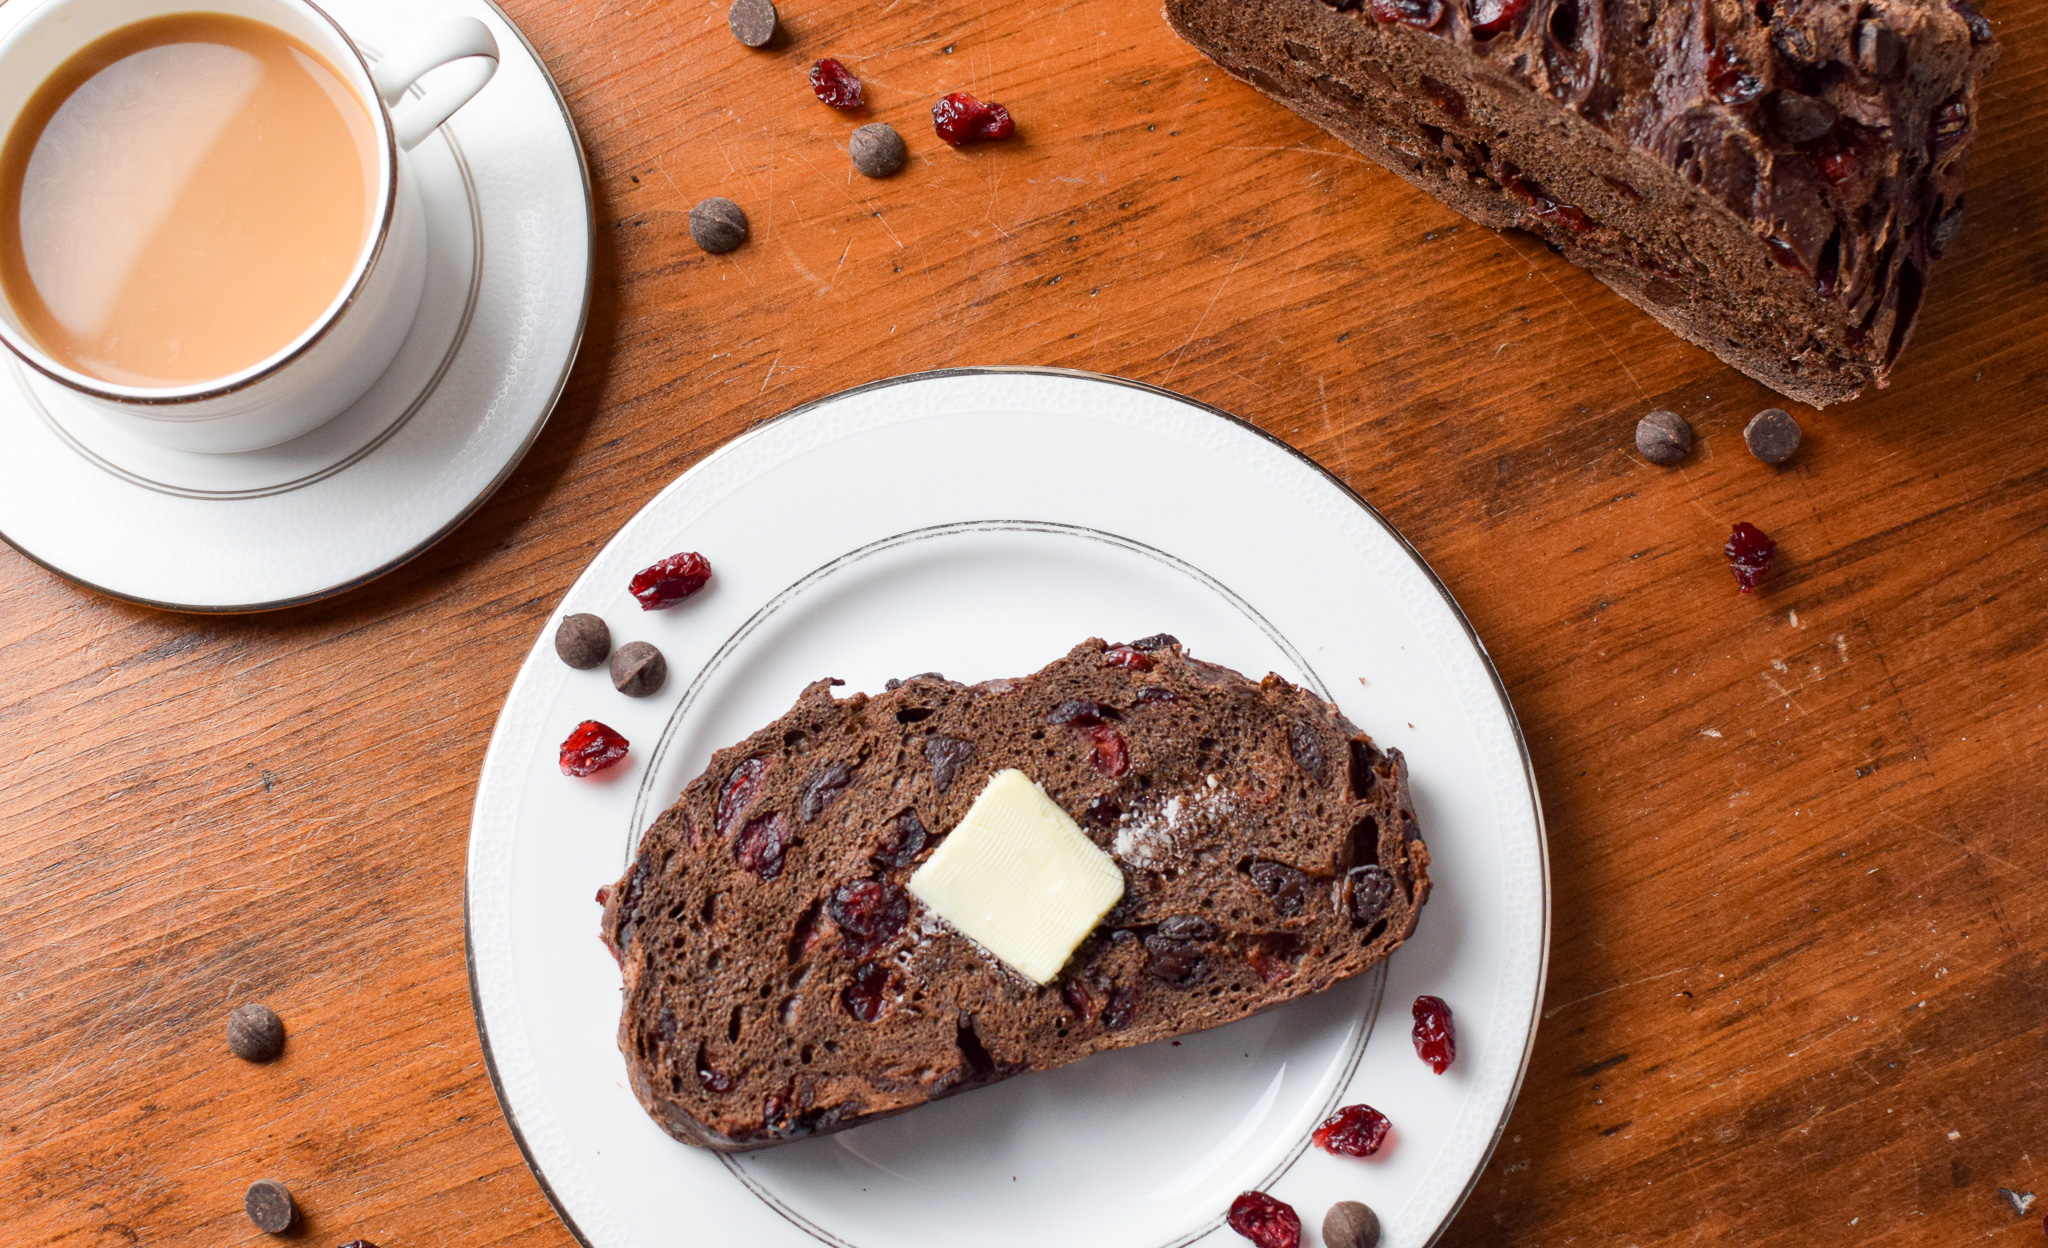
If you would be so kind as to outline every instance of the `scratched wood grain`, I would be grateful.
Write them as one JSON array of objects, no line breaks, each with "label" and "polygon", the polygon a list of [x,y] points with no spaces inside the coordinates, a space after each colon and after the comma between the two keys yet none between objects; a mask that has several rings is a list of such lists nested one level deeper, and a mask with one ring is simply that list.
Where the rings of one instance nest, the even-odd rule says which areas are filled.
[{"label": "scratched wood grain", "polygon": [[[568,1245],[492,1099],[468,1003],[462,935],[463,850],[474,781],[496,711],[533,632],[597,546],[665,483],[750,422],[861,381],[953,363],[1031,363],[1096,369],[1163,384],[1244,415],[1317,457],[1380,506],[1442,574],[1491,646],[1530,736],[1546,802],[1556,897],[1554,954],[1540,1039],[1509,1133],[1446,1241],[1451,1246],[2044,1242],[1995,1190],[2048,1191],[2048,715],[2048,433],[2040,419],[2048,311],[2048,12],[1993,0],[2008,52],[1986,96],[1967,228],[1891,390],[1805,420],[1808,446],[1782,471],[1747,457],[1738,429],[1770,397],[1524,238],[1478,229],[1219,72],[1171,36],[1151,2],[784,4],[786,43],[758,54],[736,46],[711,1],[522,0],[511,7],[562,84],[589,152],[599,211],[599,292],[573,386],[530,458],[482,513],[413,565],[336,601],[269,617],[201,620],[98,599],[0,550],[0,1241],[26,1245],[225,1245],[259,1241],[238,1207],[247,1181],[274,1175],[299,1193],[311,1243]],[[803,72],[820,55],[844,59],[912,145],[911,166],[889,182],[859,180],[842,154],[850,123],[808,97]],[[1018,142],[956,153],[930,136],[930,100],[963,87],[1014,109]],[[286,1057],[264,1069],[228,1057],[220,1033],[230,1002],[271,1001],[293,1029]],[[1717,550],[1736,519],[1774,533],[1785,556],[1765,595],[1739,598]],[[1633,421],[1655,405],[1686,413],[1702,437],[1691,464],[1658,471],[1629,451]],[[746,206],[754,240],[726,258],[688,244],[686,208],[713,193]],[[1106,489],[1142,465],[1095,464]]]}]

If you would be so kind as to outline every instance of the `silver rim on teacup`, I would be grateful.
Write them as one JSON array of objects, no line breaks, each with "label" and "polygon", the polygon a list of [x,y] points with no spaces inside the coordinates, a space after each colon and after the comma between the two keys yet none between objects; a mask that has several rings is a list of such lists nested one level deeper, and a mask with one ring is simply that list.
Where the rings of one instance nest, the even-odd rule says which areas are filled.
[{"label": "silver rim on teacup", "polygon": [[[499,50],[490,29],[472,16],[444,19],[402,40],[374,69],[349,34],[312,0],[202,0],[204,10],[248,18],[280,29],[321,50],[350,81],[379,136],[375,221],[342,288],[317,320],[276,353],[228,376],[176,387],[131,387],[88,375],[52,359],[25,333],[4,298],[0,298],[0,340],[31,369],[59,418],[67,403],[86,405],[145,440],[182,450],[227,453],[258,449],[302,436],[345,410],[390,366],[418,308],[424,267],[425,223],[404,156],[476,95],[496,72]],[[103,35],[148,18],[200,9],[192,0],[48,0],[0,43],[0,133],[4,135],[29,97],[69,56]],[[395,117],[391,109],[427,72],[459,62],[468,71],[438,84]],[[9,60],[40,57],[42,72],[7,72]]]}]

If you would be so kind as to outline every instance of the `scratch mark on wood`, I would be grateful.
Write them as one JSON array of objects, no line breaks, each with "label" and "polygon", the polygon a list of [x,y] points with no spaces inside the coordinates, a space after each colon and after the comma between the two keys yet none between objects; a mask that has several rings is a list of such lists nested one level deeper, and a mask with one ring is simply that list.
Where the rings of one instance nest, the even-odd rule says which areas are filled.
[{"label": "scratch mark on wood", "polygon": [[1219,284],[1216,291],[1198,319],[1190,333],[1175,355],[1173,363],[1168,369],[1162,384],[1170,384],[1188,347],[1196,340],[1206,319],[1227,288],[1238,269],[1257,244],[1258,238],[1256,234],[1247,239],[1236,261]]},{"label": "scratch mark on wood", "polygon": [[1545,1011],[1542,1017],[1547,1020],[1566,1010],[1610,993],[1686,973],[1695,968],[1689,965],[1680,968],[1615,985],[1580,997]]}]

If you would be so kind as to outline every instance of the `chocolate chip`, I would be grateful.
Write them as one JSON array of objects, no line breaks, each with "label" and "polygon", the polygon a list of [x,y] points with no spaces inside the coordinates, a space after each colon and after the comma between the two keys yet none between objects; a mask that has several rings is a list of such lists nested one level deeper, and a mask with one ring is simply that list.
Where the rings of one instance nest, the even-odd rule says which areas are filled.
[{"label": "chocolate chip", "polygon": [[1902,38],[1887,25],[1875,20],[1866,20],[1856,29],[1855,52],[1858,68],[1868,75],[1887,80],[1896,76],[1903,62],[1904,48]]},{"label": "chocolate chip", "polygon": [[1823,99],[1791,91],[1780,91],[1770,98],[1769,105],[1773,130],[1786,142],[1798,144],[1822,137],[1833,129],[1837,118],[1834,108]]},{"label": "chocolate chip", "polygon": [[1355,1201],[1342,1201],[1334,1204],[1325,1216],[1322,1226],[1323,1240],[1326,1248],[1375,1248],[1380,1239],[1380,1226],[1376,1215],[1370,1207]]},{"label": "chocolate chip", "polygon": [[1131,649],[1147,652],[1154,652],[1179,645],[1178,639],[1170,634],[1161,632],[1130,642]]},{"label": "chocolate chip", "polygon": [[1990,21],[1963,0],[1951,0],[1951,7],[1963,17],[1970,31],[1973,44],[1984,45],[1993,42],[1995,33]]},{"label": "chocolate chip", "polygon": [[733,36],[744,45],[756,48],[764,46],[773,38],[777,24],[777,12],[771,0],[735,0],[728,10],[728,27]]},{"label": "chocolate chip", "polygon": [[614,686],[619,692],[636,698],[649,696],[659,691],[665,683],[667,671],[664,657],[656,647],[644,641],[634,641],[623,645],[611,656],[609,670]]},{"label": "chocolate chip", "polygon": [[1395,888],[1391,875],[1378,865],[1365,865],[1352,868],[1341,881],[1339,887],[1339,911],[1348,910],[1355,926],[1366,927],[1380,920],[1393,900]]},{"label": "chocolate chip", "polygon": [[1148,954],[1146,971],[1155,977],[1170,983],[1183,984],[1199,982],[1206,977],[1206,962],[1198,948],[1188,942],[1172,939],[1160,933],[1144,937],[1143,942]]},{"label": "chocolate chip", "polygon": [[285,1043],[285,1029],[279,1016],[265,1005],[253,1003],[238,1007],[229,1014],[226,1032],[229,1047],[239,1057],[250,1062],[268,1062],[279,1056]]},{"label": "chocolate chip", "polygon": [[974,743],[965,740],[943,736],[934,736],[927,741],[924,748],[925,757],[932,768],[934,787],[942,794],[949,790],[961,768],[977,752]]},{"label": "chocolate chip", "polygon": [[722,197],[712,197],[697,203],[689,213],[689,227],[693,241],[704,251],[716,254],[727,253],[739,247],[749,237],[749,225],[744,211],[734,202]]},{"label": "chocolate chip", "polygon": [[800,792],[798,818],[806,823],[816,820],[830,804],[850,786],[853,775],[852,769],[844,762],[835,762],[813,772],[806,780]]},{"label": "chocolate chip", "polygon": [[282,1183],[265,1179],[251,1184],[245,1194],[245,1212],[256,1226],[267,1233],[280,1234],[290,1229],[298,1214],[291,1193]]},{"label": "chocolate chip", "polygon": [[1682,461],[1692,449],[1694,436],[1692,428],[1684,418],[1669,410],[1656,410],[1639,420],[1635,435],[1636,447],[1646,460],[1661,466],[1672,466]]},{"label": "chocolate chip", "polygon": [[592,614],[580,613],[566,616],[558,626],[554,643],[557,654],[568,666],[580,670],[595,668],[604,662],[612,647],[608,627],[602,618]]},{"label": "chocolate chip", "polygon": [[906,162],[907,150],[903,139],[893,127],[885,123],[871,123],[860,127],[849,137],[848,154],[856,170],[869,178],[885,178],[898,172]]},{"label": "chocolate chip", "polygon": [[1781,464],[1790,459],[1799,447],[1802,436],[1801,428],[1795,419],[1785,410],[1772,408],[1760,412],[1748,423],[1743,432],[1744,439],[1752,454],[1761,461],[1772,464]]},{"label": "chocolate chip", "polygon": [[1307,901],[1310,877],[1297,869],[1278,862],[1266,860],[1254,860],[1249,869],[1250,878],[1272,901],[1281,916],[1290,916],[1300,913]]}]

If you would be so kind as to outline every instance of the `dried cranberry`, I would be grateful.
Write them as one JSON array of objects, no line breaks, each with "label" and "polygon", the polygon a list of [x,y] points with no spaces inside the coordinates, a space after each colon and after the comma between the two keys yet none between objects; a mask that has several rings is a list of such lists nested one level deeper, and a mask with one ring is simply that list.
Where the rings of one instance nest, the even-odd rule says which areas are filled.
[{"label": "dried cranberry", "polygon": [[1953,145],[1964,137],[1970,125],[1970,113],[1968,103],[1959,92],[1947,100],[1934,113],[1931,120],[1932,137],[1937,151]]},{"label": "dried cranberry", "polygon": [[1805,275],[1809,275],[1805,263],[1791,245],[1774,236],[1766,235],[1764,240],[1775,262],[1787,269]]},{"label": "dried cranberry", "polygon": [[906,809],[895,818],[891,832],[886,834],[871,856],[885,866],[901,868],[912,864],[925,847],[930,835],[913,808]]},{"label": "dried cranberry", "polygon": [[1070,699],[1060,703],[1046,713],[1044,719],[1047,724],[1077,727],[1094,727],[1108,720],[1117,718],[1117,713],[1112,709],[1087,699]]},{"label": "dried cranberry", "polygon": [[1140,992],[1135,987],[1121,987],[1113,990],[1100,1018],[1108,1030],[1119,1031],[1128,1027],[1136,1018],[1142,999]]},{"label": "dried cranberry", "polygon": [[630,742],[615,730],[597,721],[587,720],[579,723],[559,748],[559,765],[563,774],[578,777],[588,776],[614,765],[627,754]]},{"label": "dried cranberry", "polygon": [[599,887],[596,893],[596,903],[602,906],[608,903],[611,890],[609,885]]},{"label": "dried cranberry", "polygon": [[714,819],[715,834],[721,841],[731,834],[733,826],[751,805],[757,793],[768,764],[762,759],[756,757],[743,760],[731,771],[720,789]]},{"label": "dried cranberry", "polygon": [[1735,525],[1724,551],[1739,585],[1740,592],[1751,593],[1773,562],[1776,550],[1775,543],[1764,532],[1748,522],[1742,522]]},{"label": "dried cranberry", "polygon": [[1115,667],[1139,671],[1150,671],[1153,665],[1151,658],[1145,653],[1129,645],[1116,645],[1108,648],[1102,655],[1102,666]]},{"label": "dried cranberry", "polygon": [[909,897],[904,891],[890,884],[869,880],[858,880],[844,884],[833,893],[826,908],[841,930],[842,947],[848,956],[858,959],[867,957],[886,944],[904,927],[910,912]]},{"label": "dried cranberry", "polygon": [[1276,957],[1262,947],[1253,948],[1249,956],[1249,960],[1262,982],[1269,984],[1279,982],[1288,978],[1294,973],[1295,968],[1284,960]]},{"label": "dried cranberry", "polygon": [[837,110],[858,110],[864,105],[862,82],[835,59],[827,58],[816,62],[809,71],[810,84],[818,98]]},{"label": "dried cranberry", "polygon": [[1418,1056],[1439,1075],[1444,1074],[1454,1060],[1456,1051],[1455,1034],[1450,1008],[1441,998],[1430,995],[1417,996],[1413,1006],[1413,1040]]},{"label": "dried cranberry", "polygon": [[1540,198],[1532,206],[1533,213],[1541,219],[1558,222],[1575,233],[1588,233],[1599,227],[1597,223],[1578,207],[1553,201],[1547,198]]},{"label": "dried cranberry", "polygon": [[1382,1146],[1390,1126],[1385,1116],[1368,1106],[1360,1104],[1343,1107],[1314,1130],[1312,1140],[1314,1145],[1333,1155],[1365,1157],[1375,1154]]},{"label": "dried cranberry", "polygon": [[1098,1015],[1100,1007],[1094,996],[1085,985],[1078,983],[1071,983],[1064,988],[1062,994],[1065,1005],[1083,1022],[1093,1022]]},{"label": "dried cranberry", "polygon": [[1508,30],[1528,9],[1528,0],[1468,0],[1467,15],[1474,35],[1492,36]]},{"label": "dried cranberry", "polygon": [[1291,936],[1269,936],[1254,941],[1248,953],[1248,960],[1263,982],[1274,983],[1291,977],[1297,969],[1296,963],[1301,955],[1300,942]]},{"label": "dried cranberry", "polygon": [[1296,868],[1271,860],[1255,860],[1250,867],[1250,878],[1272,901],[1281,916],[1291,916],[1299,914],[1305,906],[1308,896],[1309,876]]},{"label": "dried cranberry", "polygon": [[782,871],[785,851],[791,839],[788,820],[778,811],[750,819],[741,830],[735,843],[735,858],[741,866],[764,881],[774,881]]},{"label": "dried cranberry", "polygon": [[850,982],[842,992],[842,1002],[847,1012],[862,1022],[875,1022],[889,1009],[890,972],[884,964],[868,961],[857,968]]},{"label": "dried cranberry", "polygon": [[1122,810],[1119,804],[1107,796],[1097,796],[1089,801],[1083,812],[1085,820],[1098,826],[1106,827],[1114,825],[1122,815]]},{"label": "dried cranberry", "polygon": [[1231,1228],[1260,1248],[1299,1248],[1301,1233],[1300,1218],[1291,1206],[1263,1192],[1249,1191],[1237,1197],[1229,1208],[1228,1222]]},{"label": "dried cranberry", "polygon": [[793,1079],[779,1090],[771,1093],[764,1100],[763,1122],[765,1127],[777,1134],[786,1134],[792,1124],[790,1120],[791,1103],[796,1092]]},{"label": "dried cranberry", "polygon": [[1717,47],[1710,54],[1707,67],[1710,93],[1721,103],[1733,106],[1745,105],[1753,102],[1763,94],[1766,84],[1732,51],[1724,47]]},{"label": "dried cranberry", "polygon": [[1397,22],[1419,28],[1428,29],[1435,27],[1442,18],[1443,10],[1442,0],[1370,0],[1368,7],[1372,17],[1381,22]]},{"label": "dried cranberry", "polygon": [[711,566],[702,555],[694,552],[684,552],[669,557],[642,570],[632,578],[628,588],[644,610],[664,609],[699,591],[712,576]]},{"label": "dried cranberry", "polygon": [[1847,185],[1860,181],[1866,175],[1866,167],[1862,159],[1854,152],[1844,148],[1824,153],[1819,159],[1819,167],[1823,177],[1830,183],[1837,186]]},{"label": "dried cranberry", "polygon": [[1117,729],[1107,724],[1092,728],[1089,733],[1092,746],[1092,761],[1097,770],[1107,777],[1114,778],[1121,775],[1128,769],[1129,761],[1128,751],[1124,741]]},{"label": "dried cranberry", "polygon": [[1014,123],[1007,109],[1001,104],[981,102],[971,94],[959,92],[945,96],[933,106],[932,113],[935,131],[943,141],[955,147],[971,143],[1004,139],[1014,135]]}]

